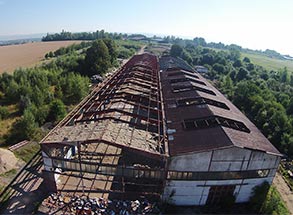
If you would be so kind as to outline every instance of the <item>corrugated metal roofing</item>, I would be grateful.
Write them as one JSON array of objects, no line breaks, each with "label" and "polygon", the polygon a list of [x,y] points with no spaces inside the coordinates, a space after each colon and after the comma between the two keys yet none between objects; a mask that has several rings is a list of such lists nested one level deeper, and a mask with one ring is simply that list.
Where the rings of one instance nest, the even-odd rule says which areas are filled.
[{"label": "corrugated metal roofing", "polygon": [[[189,77],[183,70],[189,66],[183,65],[182,60],[178,61],[181,63],[176,64],[177,60],[171,57],[162,57],[160,60],[160,65],[164,65],[159,69],[163,70],[160,74],[162,86],[164,104],[168,130],[169,129],[175,129],[176,131],[169,135],[169,155],[174,156],[181,154],[215,149],[234,146],[256,150],[264,151],[264,152],[278,155],[282,155],[264,136],[251,121],[222,94],[198,73],[194,72],[198,79],[196,79],[206,84],[206,86],[188,81],[184,82],[180,82],[175,84],[170,81],[179,78]],[[200,119],[212,116],[218,116],[241,122],[249,129],[250,133],[220,125],[217,126],[213,125],[210,127],[201,127],[201,129],[184,129],[184,120],[189,119]],[[227,109],[208,104],[190,105],[191,106],[178,105],[178,99],[195,98],[202,97],[223,103],[229,108]],[[174,88],[183,90],[175,93]],[[189,91],[184,91],[184,87],[189,87]],[[195,86],[197,87],[190,88],[190,86]],[[215,95],[208,92],[212,91]],[[169,75],[173,73],[178,75]],[[203,92],[208,89],[209,91]]]}]

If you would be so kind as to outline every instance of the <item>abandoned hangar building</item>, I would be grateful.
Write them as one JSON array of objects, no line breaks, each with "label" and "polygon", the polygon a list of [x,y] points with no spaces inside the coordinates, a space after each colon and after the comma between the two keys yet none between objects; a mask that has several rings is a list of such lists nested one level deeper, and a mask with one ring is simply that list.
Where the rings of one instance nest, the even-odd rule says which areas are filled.
[{"label": "abandoned hangar building", "polygon": [[70,192],[80,195],[84,194],[97,197],[133,199],[143,196],[162,200],[174,205],[194,205],[217,204],[225,197],[234,196],[237,203],[249,201],[253,188],[265,181],[272,183],[282,155],[241,112],[214,87],[195,70],[182,60],[168,56],[164,56],[159,59],[154,55],[146,53],[140,55],[136,55],[98,86],[42,140],[41,145],[44,164],[44,177],[50,190],[64,192]]}]

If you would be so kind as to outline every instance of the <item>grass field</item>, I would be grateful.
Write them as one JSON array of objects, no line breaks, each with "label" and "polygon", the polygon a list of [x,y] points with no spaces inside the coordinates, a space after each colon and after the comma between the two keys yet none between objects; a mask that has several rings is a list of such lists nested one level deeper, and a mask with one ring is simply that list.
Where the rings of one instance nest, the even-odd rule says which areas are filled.
[{"label": "grass field", "polygon": [[282,60],[271,58],[262,55],[247,53],[243,53],[242,51],[241,55],[244,59],[244,57],[248,57],[251,61],[253,63],[262,66],[268,70],[277,70],[287,67],[288,71],[289,71],[293,72],[293,61],[291,60]]},{"label": "grass field", "polygon": [[62,47],[65,47],[74,43],[79,43],[82,41],[55,41],[53,42],[39,42],[29,43],[18,45],[0,46],[0,73],[7,72],[12,72],[16,69],[20,67],[31,67],[35,65],[43,59],[45,54],[51,51],[54,51]]},{"label": "grass field", "polygon": [[[293,60],[283,60],[272,58],[262,55],[258,54],[241,52],[241,58],[248,57],[251,61],[251,62],[255,64],[263,67],[268,70],[276,70],[282,69],[285,67],[287,67],[288,71],[292,72],[293,74]],[[211,49],[218,52],[219,51],[228,51],[226,50],[219,49],[213,48],[209,48]]]}]

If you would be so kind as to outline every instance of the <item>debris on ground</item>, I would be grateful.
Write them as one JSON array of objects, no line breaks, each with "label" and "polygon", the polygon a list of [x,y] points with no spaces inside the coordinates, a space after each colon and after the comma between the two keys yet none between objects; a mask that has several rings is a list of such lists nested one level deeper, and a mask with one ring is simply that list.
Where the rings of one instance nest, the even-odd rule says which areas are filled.
[{"label": "debris on ground", "polygon": [[101,198],[90,198],[87,196],[82,196],[64,195],[60,193],[53,193],[42,203],[42,207],[47,209],[47,211],[41,210],[44,212],[51,214],[59,214],[94,215],[135,215],[142,214],[140,215],[149,214],[159,214],[160,211],[156,203],[151,203],[146,199],[130,201],[131,200],[112,200]]}]

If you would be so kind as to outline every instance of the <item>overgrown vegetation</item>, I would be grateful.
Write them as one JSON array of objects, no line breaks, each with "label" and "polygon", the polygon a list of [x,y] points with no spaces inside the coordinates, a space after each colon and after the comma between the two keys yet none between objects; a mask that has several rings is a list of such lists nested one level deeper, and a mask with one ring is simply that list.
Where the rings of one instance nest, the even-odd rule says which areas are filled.
[{"label": "overgrown vegetation", "polygon": [[291,191],[292,189],[293,191],[293,179],[289,174],[288,169],[287,171],[288,167],[286,168],[285,162],[281,162],[280,166],[279,167],[279,172],[282,174],[283,178],[289,187]]},{"label": "overgrown vegetation", "polygon": [[264,182],[263,184],[254,188],[253,195],[250,200],[250,206],[252,210],[256,213],[278,215],[276,214],[288,215],[290,214],[285,204],[281,198],[280,195],[274,186],[270,186],[267,182]]},{"label": "overgrown vegetation", "polygon": [[25,146],[18,149],[14,151],[15,156],[21,159],[27,163],[27,162],[31,160],[34,155],[40,150],[40,146],[39,144],[35,142],[32,142],[30,143]]},{"label": "overgrown vegetation", "polygon": [[[86,41],[79,44],[74,44],[67,47],[63,47],[53,52],[49,52],[44,57],[51,60],[35,68],[25,69],[21,68],[16,70],[12,75],[5,73],[0,76],[0,126],[8,126],[0,129],[7,132],[1,133],[0,144],[10,145],[26,139],[39,141],[44,135],[45,130],[41,128],[47,121],[54,125],[60,121],[66,114],[69,109],[80,101],[89,91],[90,81],[89,77],[96,74],[102,76],[112,68],[119,65],[116,57],[128,58],[141,48],[141,43],[135,41],[119,40],[123,35],[107,33],[102,30],[92,33],[79,33],[61,32],[60,34],[48,35],[42,40],[46,41],[55,40],[80,39],[99,39],[92,41]],[[26,155],[16,152],[27,161]],[[9,109],[12,105],[15,109]],[[2,122],[6,121],[5,125]]]},{"label": "overgrown vegetation", "polygon": [[170,54],[182,58],[193,65],[204,65],[210,70],[206,75],[237,107],[249,117],[269,140],[283,153],[293,157],[293,116],[293,74],[289,72],[286,68],[276,71],[272,70],[268,71],[262,67],[252,63],[248,57],[241,59],[241,53],[236,49],[232,49],[228,51],[218,51],[208,48],[204,48],[191,41],[185,41],[184,46],[176,44],[171,47]]}]

